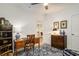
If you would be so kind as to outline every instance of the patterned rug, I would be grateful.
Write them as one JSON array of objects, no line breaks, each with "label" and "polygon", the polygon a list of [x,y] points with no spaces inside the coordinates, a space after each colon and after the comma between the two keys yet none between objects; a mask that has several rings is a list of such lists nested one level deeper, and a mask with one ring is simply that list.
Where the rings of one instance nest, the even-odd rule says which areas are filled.
[{"label": "patterned rug", "polygon": [[20,56],[63,56],[63,50],[58,49],[50,46],[51,45],[45,44],[39,48],[37,47],[34,48],[34,52],[32,48],[29,52],[26,52],[26,53],[22,51],[17,55]]}]

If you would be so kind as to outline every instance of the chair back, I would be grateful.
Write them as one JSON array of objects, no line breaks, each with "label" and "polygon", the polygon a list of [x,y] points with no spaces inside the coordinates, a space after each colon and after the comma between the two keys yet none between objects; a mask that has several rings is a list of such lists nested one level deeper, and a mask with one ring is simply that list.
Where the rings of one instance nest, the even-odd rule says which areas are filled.
[{"label": "chair back", "polygon": [[30,34],[32,35],[27,35],[27,40],[31,41],[30,42],[30,43],[34,43],[35,35],[36,34]]}]

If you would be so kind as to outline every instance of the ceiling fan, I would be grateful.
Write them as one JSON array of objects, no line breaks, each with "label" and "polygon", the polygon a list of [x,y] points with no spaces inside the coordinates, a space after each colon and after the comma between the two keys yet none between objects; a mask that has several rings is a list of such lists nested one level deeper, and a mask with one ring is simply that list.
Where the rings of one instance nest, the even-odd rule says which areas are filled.
[{"label": "ceiling fan", "polygon": [[[44,3],[44,6],[47,11],[48,9],[48,3]],[[31,3],[31,5],[36,5],[41,3]]]}]

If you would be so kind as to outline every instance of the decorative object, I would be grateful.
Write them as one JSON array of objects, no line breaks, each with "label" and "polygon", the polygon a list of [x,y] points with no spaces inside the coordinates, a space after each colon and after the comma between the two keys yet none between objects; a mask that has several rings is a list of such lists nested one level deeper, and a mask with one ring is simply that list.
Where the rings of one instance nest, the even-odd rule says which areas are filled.
[{"label": "decorative object", "polygon": [[54,28],[52,29],[59,29],[59,22],[54,22],[53,25]]},{"label": "decorative object", "polygon": [[41,32],[41,36],[43,36],[43,32]]},{"label": "decorative object", "polygon": [[63,36],[65,35],[65,31],[64,30],[60,30],[60,35]]},{"label": "decorative object", "polygon": [[66,29],[67,27],[67,20],[63,20],[65,21],[61,21],[60,24],[61,29]]},{"label": "decorative object", "polygon": [[57,31],[56,27],[55,29],[54,27],[53,31]]},{"label": "decorative object", "polygon": [[5,21],[5,18],[4,17],[0,17],[0,25],[3,25]]},{"label": "decorative object", "polygon": [[65,31],[63,29],[63,37],[65,35]]},{"label": "decorative object", "polygon": [[62,30],[60,30],[60,35],[62,35]]},{"label": "decorative object", "polygon": [[43,23],[38,23],[37,26],[37,37],[41,37],[43,35],[40,35],[44,33],[41,33],[43,29],[42,24]]}]

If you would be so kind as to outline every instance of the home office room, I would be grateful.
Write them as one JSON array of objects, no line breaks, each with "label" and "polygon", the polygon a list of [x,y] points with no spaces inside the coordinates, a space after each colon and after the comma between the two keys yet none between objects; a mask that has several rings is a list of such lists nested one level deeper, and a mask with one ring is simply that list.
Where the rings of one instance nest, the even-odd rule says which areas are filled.
[{"label": "home office room", "polygon": [[79,39],[78,41],[79,36],[78,33],[79,35],[79,30],[78,25],[79,25],[78,21],[79,23],[78,17],[79,19],[79,3],[0,3],[0,56],[79,56]]}]

